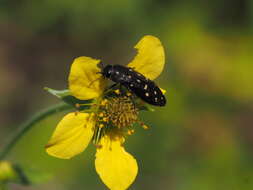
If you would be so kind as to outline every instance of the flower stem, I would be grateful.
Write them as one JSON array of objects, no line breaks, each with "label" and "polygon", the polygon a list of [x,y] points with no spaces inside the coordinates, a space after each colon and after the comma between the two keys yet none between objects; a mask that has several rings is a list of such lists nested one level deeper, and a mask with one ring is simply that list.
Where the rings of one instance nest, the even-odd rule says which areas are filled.
[{"label": "flower stem", "polygon": [[7,156],[7,155],[10,151],[23,135],[27,133],[35,124],[49,116],[55,113],[73,108],[73,107],[65,103],[60,103],[39,112],[32,117],[28,120],[22,124],[20,125],[19,129],[7,143],[0,154],[0,160]]}]

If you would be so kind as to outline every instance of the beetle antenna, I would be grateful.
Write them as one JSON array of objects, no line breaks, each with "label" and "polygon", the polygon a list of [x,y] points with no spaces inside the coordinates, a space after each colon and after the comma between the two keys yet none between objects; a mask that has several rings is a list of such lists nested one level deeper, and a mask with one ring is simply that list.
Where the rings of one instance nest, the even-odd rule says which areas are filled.
[{"label": "beetle antenna", "polygon": [[[89,87],[95,82],[100,79],[101,79],[102,76],[103,78],[103,72],[99,71],[101,72],[96,72],[96,74],[101,74],[101,76],[91,82],[88,87]],[[97,65],[97,67],[101,69],[102,71],[104,69],[105,65],[105,63],[101,62],[100,61]]]},{"label": "beetle antenna", "polygon": [[106,65],[105,64],[104,62],[100,62],[97,64],[97,68],[98,66],[102,71],[104,69]]}]

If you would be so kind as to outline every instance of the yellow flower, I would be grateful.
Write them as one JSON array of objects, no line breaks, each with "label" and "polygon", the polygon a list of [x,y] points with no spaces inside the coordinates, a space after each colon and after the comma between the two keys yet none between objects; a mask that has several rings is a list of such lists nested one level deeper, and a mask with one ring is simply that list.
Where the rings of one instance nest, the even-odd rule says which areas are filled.
[{"label": "yellow flower", "polygon": [[[133,134],[134,130],[132,128],[134,123],[139,122],[144,128],[148,127],[138,120],[139,109],[135,105],[131,97],[131,93],[126,93],[122,92],[118,88],[114,93],[106,88],[106,80],[98,73],[102,71],[96,65],[101,61],[88,57],[80,57],[75,59],[71,67],[69,78],[69,88],[72,95],[79,99],[84,100],[93,99],[90,112],[85,111],[69,113],[60,121],[46,147],[47,153],[53,156],[64,159],[68,159],[84,151],[91,140],[96,146],[97,151],[96,153],[95,168],[100,177],[107,187],[112,190],[125,190],[132,184],[136,177],[138,172],[138,167],[135,158],[124,149],[123,145],[127,135]],[[159,39],[149,35],[142,38],[135,47],[138,51],[136,57],[128,65],[148,78],[152,80],[159,76],[163,69],[165,60],[164,50]]]}]

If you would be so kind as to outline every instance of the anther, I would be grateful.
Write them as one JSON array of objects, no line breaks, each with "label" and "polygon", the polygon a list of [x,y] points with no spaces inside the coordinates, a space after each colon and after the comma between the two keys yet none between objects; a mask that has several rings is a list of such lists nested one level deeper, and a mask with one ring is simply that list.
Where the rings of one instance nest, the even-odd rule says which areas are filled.
[{"label": "anther", "polygon": [[103,128],[104,126],[104,124],[99,124],[99,128]]},{"label": "anther", "polygon": [[120,90],[118,89],[114,90],[114,91],[118,96],[120,94]]},{"label": "anther", "polygon": [[104,115],[103,111],[102,113],[101,111],[98,115],[99,117],[103,117]]},{"label": "anther", "polygon": [[109,120],[109,118],[108,117],[104,117],[103,120],[104,122],[108,122]]},{"label": "anther", "polygon": [[144,124],[143,123],[142,128],[146,130],[150,128],[146,125]]},{"label": "anther", "polygon": [[95,146],[97,149],[101,149],[102,147],[103,146],[99,144],[95,144]]},{"label": "anther", "polygon": [[109,100],[105,99],[101,101],[101,105],[104,106],[109,102],[107,101]]},{"label": "anther", "polygon": [[132,135],[131,130],[128,130],[127,133],[128,135]]},{"label": "anther", "polygon": [[[137,121],[138,115],[138,111],[137,109],[131,100],[128,96],[123,96],[115,98],[108,99],[108,103],[105,105],[103,113],[104,113],[104,115],[102,121],[105,122],[111,122],[114,127],[121,128],[131,126]],[[128,95],[130,96],[130,92]]]},{"label": "anther", "polygon": [[142,127],[142,128],[146,130],[150,128],[146,125],[145,126],[145,122],[144,124],[143,122],[139,120],[138,122]]},{"label": "anther", "polygon": [[127,94],[126,94],[129,98],[132,94],[129,92],[127,92]]}]

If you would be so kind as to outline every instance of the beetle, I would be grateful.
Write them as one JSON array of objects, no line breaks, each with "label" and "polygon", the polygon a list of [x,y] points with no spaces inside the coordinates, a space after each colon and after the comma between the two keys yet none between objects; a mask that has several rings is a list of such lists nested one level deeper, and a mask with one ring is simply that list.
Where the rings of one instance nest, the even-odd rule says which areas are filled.
[{"label": "beetle", "polygon": [[125,66],[119,65],[107,65],[105,66],[102,62],[97,65],[101,68],[101,73],[103,77],[111,80],[112,81],[116,83],[124,86],[138,97],[144,101],[152,105],[157,106],[165,106],[166,102],[166,99],[159,87],[151,80],[145,77],[145,76],[131,68]]}]

